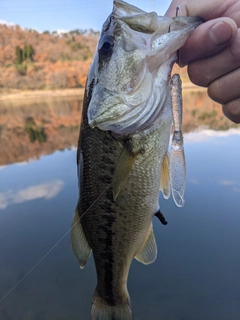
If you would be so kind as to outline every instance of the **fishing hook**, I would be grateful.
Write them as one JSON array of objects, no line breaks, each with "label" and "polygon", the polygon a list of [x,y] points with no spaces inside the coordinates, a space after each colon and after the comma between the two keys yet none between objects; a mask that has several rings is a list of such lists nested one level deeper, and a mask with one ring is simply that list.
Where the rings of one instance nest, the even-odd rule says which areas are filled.
[{"label": "fishing hook", "polygon": [[178,12],[180,8],[178,5],[176,8],[176,18],[178,16]]}]

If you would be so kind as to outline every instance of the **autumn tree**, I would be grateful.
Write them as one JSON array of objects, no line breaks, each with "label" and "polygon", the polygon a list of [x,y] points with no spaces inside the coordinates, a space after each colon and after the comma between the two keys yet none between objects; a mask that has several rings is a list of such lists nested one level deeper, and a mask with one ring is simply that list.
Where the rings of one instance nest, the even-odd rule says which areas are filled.
[{"label": "autumn tree", "polygon": [[17,45],[15,48],[15,63],[18,65],[22,64],[23,60],[23,50]]},{"label": "autumn tree", "polygon": [[18,26],[8,26],[0,24],[0,88],[11,88],[24,90],[29,89],[67,88],[84,87],[91,60],[94,54],[98,37],[86,30],[77,29],[69,32],[64,36],[56,32],[48,33],[40,33],[33,30],[22,29]]},{"label": "autumn tree", "polygon": [[24,46],[23,55],[23,60],[30,61],[34,60],[33,59],[33,56],[34,52],[33,47],[29,44],[30,45],[26,45]]}]

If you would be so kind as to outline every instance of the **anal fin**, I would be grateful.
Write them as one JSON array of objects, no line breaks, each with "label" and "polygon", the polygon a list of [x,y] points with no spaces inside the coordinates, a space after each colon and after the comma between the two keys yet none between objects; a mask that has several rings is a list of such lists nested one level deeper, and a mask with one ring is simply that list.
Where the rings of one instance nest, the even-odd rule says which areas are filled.
[{"label": "anal fin", "polygon": [[76,207],[72,223],[71,236],[71,244],[73,252],[75,255],[79,263],[81,268],[83,269],[90,255],[91,251],[91,249],[85,236],[82,226],[81,221],[78,210],[78,207]]},{"label": "anal fin", "polygon": [[157,256],[157,247],[153,230],[153,227],[151,226],[149,234],[145,242],[142,247],[138,252],[135,257],[135,259],[144,264],[149,264],[155,261],[155,260]]}]

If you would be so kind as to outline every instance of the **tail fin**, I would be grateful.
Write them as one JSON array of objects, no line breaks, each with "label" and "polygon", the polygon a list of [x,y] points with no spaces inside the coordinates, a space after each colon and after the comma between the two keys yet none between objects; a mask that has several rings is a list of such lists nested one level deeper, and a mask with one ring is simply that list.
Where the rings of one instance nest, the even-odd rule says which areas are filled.
[{"label": "tail fin", "polygon": [[95,291],[92,304],[91,315],[91,320],[132,320],[132,314],[130,300],[129,298],[127,299],[125,304],[124,304],[113,306],[108,305],[98,294],[96,290]]}]

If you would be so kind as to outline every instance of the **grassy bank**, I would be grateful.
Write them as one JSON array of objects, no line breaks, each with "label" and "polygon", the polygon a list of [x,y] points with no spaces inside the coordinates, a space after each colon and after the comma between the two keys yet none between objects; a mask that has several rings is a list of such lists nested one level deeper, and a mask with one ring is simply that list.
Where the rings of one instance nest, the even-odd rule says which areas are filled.
[{"label": "grassy bank", "polygon": [[47,98],[58,98],[70,96],[82,97],[84,93],[84,89],[82,88],[75,88],[73,89],[66,89],[44,90],[20,90],[14,89],[4,90],[0,90],[0,102],[17,101],[21,100],[34,99],[40,100],[41,99],[43,100]]}]

